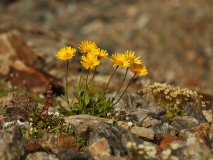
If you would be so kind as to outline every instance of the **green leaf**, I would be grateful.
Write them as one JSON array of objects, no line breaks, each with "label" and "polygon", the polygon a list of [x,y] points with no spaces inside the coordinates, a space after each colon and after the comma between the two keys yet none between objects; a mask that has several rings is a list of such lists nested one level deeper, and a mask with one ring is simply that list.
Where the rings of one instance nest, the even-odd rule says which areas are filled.
[{"label": "green leaf", "polygon": [[63,95],[61,95],[61,97],[68,105],[69,102],[67,98],[68,97],[66,97]]},{"label": "green leaf", "polygon": [[60,113],[66,116],[70,116],[71,114],[68,110],[63,107],[60,101],[58,101],[58,103],[60,107],[59,109],[58,109]]}]

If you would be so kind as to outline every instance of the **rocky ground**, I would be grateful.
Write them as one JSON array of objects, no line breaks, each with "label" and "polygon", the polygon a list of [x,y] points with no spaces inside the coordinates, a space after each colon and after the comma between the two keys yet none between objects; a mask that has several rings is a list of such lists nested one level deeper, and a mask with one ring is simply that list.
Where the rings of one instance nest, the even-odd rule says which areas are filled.
[{"label": "rocky ground", "polygon": [[[155,157],[145,157],[149,159],[209,159],[213,157],[211,151],[212,145],[212,112],[211,114],[213,91],[213,39],[212,35],[213,21],[212,2],[207,0],[201,2],[193,0],[189,1],[178,0],[166,1],[133,1],[125,0],[121,2],[114,0],[104,2],[96,0],[84,1],[61,1],[55,0],[49,1],[39,0],[35,1],[21,0],[5,0],[0,2],[0,96],[2,100],[0,110],[2,123],[7,121],[3,115],[9,106],[12,110],[11,115],[15,121],[23,119],[23,115],[18,116],[21,108],[27,104],[27,96],[20,96],[19,93],[27,92],[41,107],[45,99],[43,94],[47,85],[51,84],[57,100],[61,98],[57,95],[64,94],[65,74],[66,64],[56,59],[55,55],[60,48],[69,45],[77,48],[79,43],[84,40],[90,40],[95,42],[102,48],[107,50],[109,54],[132,50],[140,56],[149,73],[146,77],[138,78],[130,85],[126,96],[116,107],[123,107],[132,111],[137,118],[129,120],[120,121],[116,123],[108,119],[101,119],[84,115],[64,117],[65,121],[73,126],[77,135],[88,140],[88,149],[82,153],[76,151],[76,145],[72,136],[60,134],[56,135],[46,135],[40,140],[35,143],[26,143],[24,138],[17,126],[0,131],[1,138],[6,136],[5,140],[1,139],[0,143],[5,149],[0,152],[0,157],[5,156],[32,159],[36,156],[45,159],[73,159],[77,158],[88,159],[125,159],[129,158],[140,159],[139,152],[147,153],[151,156],[156,151]],[[209,101],[204,108],[193,108],[192,102],[183,104],[182,109],[188,114],[166,119],[165,105],[154,102],[149,102],[147,97],[135,95],[139,90],[156,82],[170,84],[195,91],[204,97],[203,100]],[[112,62],[105,60],[98,68],[93,91],[94,95],[99,94],[101,88],[106,85],[112,70]],[[79,78],[80,62],[80,53],[72,60],[69,70],[69,96],[74,92]],[[120,86],[125,70],[119,70],[116,74],[110,85],[109,93],[112,94]],[[51,110],[57,111],[58,104],[53,102],[54,106]],[[132,74],[127,74],[127,81],[131,78]],[[69,143],[62,142],[65,136]],[[16,98],[10,94],[14,91],[19,92],[14,94]],[[144,144],[140,147],[134,144]],[[10,143],[14,146],[10,149]],[[57,144],[53,143],[57,139]]]}]

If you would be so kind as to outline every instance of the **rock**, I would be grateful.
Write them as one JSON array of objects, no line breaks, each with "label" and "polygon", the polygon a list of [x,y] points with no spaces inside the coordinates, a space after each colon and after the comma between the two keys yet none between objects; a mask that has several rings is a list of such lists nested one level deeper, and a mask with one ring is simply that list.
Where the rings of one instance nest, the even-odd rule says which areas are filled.
[{"label": "rock", "polygon": [[126,129],[129,129],[130,127],[128,124],[128,122],[122,121],[117,121],[116,123],[117,125],[122,127]]},{"label": "rock", "polygon": [[51,134],[45,133],[47,134],[44,134],[42,138],[39,141],[39,143],[42,147],[43,148],[48,151],[50,151],[55,154],[57,154],[60,150],[65,149],[70,149],[77,150],[77,145],[74,137],[70,135],[62,133],[58,134]]},{"label": "rock", "polygon": [[195,118],[201,123],[205,123],[207,122],[202,112],[202,109],[196,104],[190,103],[185,104],[187,105],[182,106],[182,107],[189,117],[190,116],[191,116]]},{"label": "rock", "polygon": [[1,43],[0,51],[0,55],[1,65],[0,70],[1,74],[6,75],[4,76],[11,74],[10,69],[11,66],[14,66],[16,61],[21,61],[23,65],[24,64],[27,64],[32,65],[33,63],[33,58],[32,58],[34,53],[32,51],[30,47],[29,48],[21,34],[17,30],[13,30],[13,31],[6,33],[0,34],[0,45]]},{"label": "rock", "polygon": [[55,157],[56,156],[49,154],[48,156],[48,153],[44,152],[34,152],[36,153],[31,153],[27,155],[26,160],[62,160]]},{"label": "rock", "polygon": [[208,135],[209,143],[210,148],[213,148],[213,124],[211,123],[210,122],[210,127]]},{"label": "rock", "polygon": [[126,92],[121,99],[118,101],[119,98],[122,94],[123,93],[119,93],[116,98],[115,97],[117,93],[116,92],[116,91],[110,94],[107,94],[107,98],[111,98],[110,99],[115,98],[114,103],[115,102],[119,101],[117,102],[119,103],[116,103],[113,107],[114,109],[118,108],[118,109],[122,108],[126,108],[128,106],[128,102],[127,104],[125,100],[126,94]]},{"label": "rock", "polygon": [[113,121],[109,119],[96,117],[97,116],[83,115],[73,115],[75,116],[64,117],[66,123],[69,123],[73,128],[75,132],[76,136],[86,139],[88,139],[88,137],[90,133],[93,129],[96,124],[102,121],[106,122],[113,123]]},{"label": "rock", "polygon": [[0,159],[3,160],[10,159],[8,160],[15,159],[23,159],[25,155],[25,139],[22,134],[20,129],[18,126],[14,126],[4,130],[0,130],[0,147],[1,145],[0,154]]},{"label": "rock", "polygon": [[143,142],[129,131],[119,126],[105,122],[99,122],[94,128],[92,132],[89,137],[89,147],[94,143],[99,141],[100,139],[104,138],[107,140],[111,150],[112,155],[115,156],[124,156],[128,154],[126,146],[126,143],[130,141],[133,142],[137,143],[135,144],[140,144]]},{"label": "rock", "polygon": [[205,144],[207,146],[209,146],[209,136],[210,124],[206,123],[202,123],[204,124],[200,124],[199,126],[192,128],[185,132],[185,134],[183,134],[183,137],[186,139],[192,137],[196,138],[199,142]]},{"label": "rock", "polygon": [[165,134],[168,134],[174,136],[176,135],[176,129],[167,122],[160,122],[156,124],[152,127],[150,127],[154,130],[155,136],[155,140],[158,142],[160,142]]},{"label": "rock", "polygon": [[198,120],[192,117],[188,116],[178,116],[174,118],[173,118],[172,122],[172,126],[176,127],[178,130],[184,129],[188,129],[198,126],[200,124]]},{"label": "rock", "polygon": [[51,85],[53,86],[53,90],[55,94],[59,95],[64,93],[63,87],[59,84],[58,80],[52,76],[40,69],[35,67],[35,66],[23,64],[21,61],[18,60],[14,62],[14,66],[11,66],[10,69],[10,73],[9,80],[13,86],[19,86],[17,87],[28,89],[34,92],[35,93],[44,93],[46,86]]},{"label": "rock", "polygon": [[160,121],[157,119],[153,118],[150,116],[146,117],[142,122],[142,127],[143,127],[147,128],[152,126],[158,123]]},{"label": "rock", "polygon": [[165,114],[166,112],[166,108],[162,106],[161,106],[155,102],[147,100],[145,97],[142,97],[142,101],[140,105],[140,108],[148,110],[148,113],[154,118],[158,118],[159,120],[160,116],[161,116]]},{"label": "rock", "polygon": [[41,146],[42,145],[38,143],[38,140],[33,140],[29,141],[26,145],[26,152],[29,153],[41,151],[45,151],[45,149]]},{"label": "rock", "polygon": [[4,119],[3,115],[0,115],[0,124],[3,124],[4,123]]},{"label": "rock", "polygon": [[87,158],[77,151],[76,150],[68,149],[63,149],[59,151],[57,155],[57,158],[59,158],[59,160],[85,160],[89,159]]},{"label": "rock", "polygon": [[103,157],[102,160],[126,160],[126,158],[122,157],[108,156],[107,157]]},{"label": "rock", "polygon": [[213,156],[209,148],[203,144],[198,141],[197,140],[196,138],[192,137],[190,138],[189,138],[185,141],[175,141],[171,143],[169,148],[161,152],[160,157],[164,160],[170,159],[189,160],[202,160],[207,159],[209,160],[213,158]]},{"label": "rock", "polygon": [[160,147],[165,150],[165,149],[169,148],[171,143],[178,140],[184,140],[184,138],[182,137],[172,136],[167,134],[166,133],[163,137],[162,141],[160,143]]},{"label": "rock", "polygon": [[142,127],[132,126],[134,127],[130,128],[130,131],[141,139],[144,140],[154,140],[154,131],[151,129]]},{"label": "rock", "polygon": [[36,102],[31,99],[30,101],[29,98],[26,93],[19,94],[15,92],[13,92],[9,94],[4,106],[4,113],[8,116],[6,117],[10,117],[10,120],[19,120],[23,121],[27,120],[27,118],[30,112],[32,112],[32,110],[38,106]]},{"label": "rock", "polygon": [[139,109],[141,108],[137,109],[134,111],[134,115],[136,115],[130,119],[132,122],[137,122],[135,123],[139,122],[140,123],[149,116],[149,111],[145,109]]},{"label": "rock", "polygon": [[64,93],[63,88],[59,83],[57,79],[41,69],[40,69],[33,65],[34,55],[33,51],[31,49],[26,43],[24,39],[20,33],[15,30],[8,33],[0,34],[0,62],[1,60],[0,72],[5,76],[6,76],[13,86],[17,86],[23,88],[28,89],[34,92],[43,93],[47,85],[52,85],[53,87],[54,92],[60,95]]},{"label": "rock", "polygon": [[[157,123],[158,122],[160,121],[158,120],[160,117],[156,115],[153,114],[153,113],[146,109],[137,109],[133,112],[134,114],[134,116],[130,118],[130,121],[141,124],[144,127],[149,127]],[[158,119],[154,118],[152,117],[158,117]]]},{"label": "rock", "polygon": [[107,157],[111,155],[111,150],[108,142],[105,138],[101,138],[101,139],[94,143],[90,145],[90,147],[88,149],[94,160],[102,159],[103,157]]},{"label": "rock", "polygon": [[207,121],[208,122],[212,122],[213,115],[212,114],[212,110],[202,110],[202,112],[204,116]]}]

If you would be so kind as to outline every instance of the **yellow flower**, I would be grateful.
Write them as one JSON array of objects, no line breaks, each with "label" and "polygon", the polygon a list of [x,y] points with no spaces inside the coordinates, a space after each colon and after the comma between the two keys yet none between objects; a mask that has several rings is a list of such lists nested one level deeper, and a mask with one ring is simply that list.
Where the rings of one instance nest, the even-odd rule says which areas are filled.
[{"label": "yellow flower", "polygon": [[100,64],[100,62],[97,57],[98,56],[93,55],[95,54],[88,53],[87,56],[82,56],[81,58],[81,62],[82,64],[86,69],[93,68],[98,65]]},{"label": "yellow flower", "polygon": [[144,76],[148,74],[148,72],[146,68],[147,67],[145,67],[141,64],[139,64],[133,63],[130,68],[130,70],[134,73],[139,76]]},{"label": "yellow flower", "polygon": [[97,49],[91,50],[90,54],[91,53],[95,55],[96,57],[97,55],[98,60],[99,59],[107,58],[108,54],[106,50],[102,50],[99,48]]},{"label": "yellow flower", "polygon": [[136,57],[135,58],[134,51],[130,51],[126,50],[128,51],[124,52],[125,56],[126,59],[130,61],[130,63],[142,64],[141,63],[140,56]]},{"label": "yellow flower", "polygon": [[91,50],[97,49],[97,44],[95,42],[87,41],[83,41],[79,44],[79,48],[82,52],[87,53],[91,52]]},{"label": "yellow flower", "polygon": [[110,60],[114,63],[113,67],[118,67],[116,66],[121,67],[125,68],[130,66],[130,64],[129,60],[126,59],[124,54],[118,53],[116,53],[112,55]]},{"label": "yellow flower", "polygon": [[57,52],[56,57],[61,60],[67,60],[73,57],[75,54],[77,50],[74,48],[72,48],[69,46],[62,48]]}]

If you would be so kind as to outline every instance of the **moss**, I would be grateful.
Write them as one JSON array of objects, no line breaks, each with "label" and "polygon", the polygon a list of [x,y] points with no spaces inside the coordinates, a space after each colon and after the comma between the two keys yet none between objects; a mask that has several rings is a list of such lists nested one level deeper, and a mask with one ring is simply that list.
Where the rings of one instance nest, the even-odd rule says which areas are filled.
[{"label": "moss", "polygon": [[79,151],[83,151],[86,149],[87,145],[87,141],[81,138],[75,136],[73,128],[68,124],[64,122],[62,117],[58,115],[52,115],[54,114],[48,115],[42,113],[42,109],[37,108],[36,107],[30,115],[29,114],[29,119],[30,127],[26,128],[22,128],[22,131],[27,141],[30,141],[34,139],[40,138],[46,133],[51,133],[55,134],[60,133],[64,133],[69,134],[75,137],[75,138],[78,148]]}]

